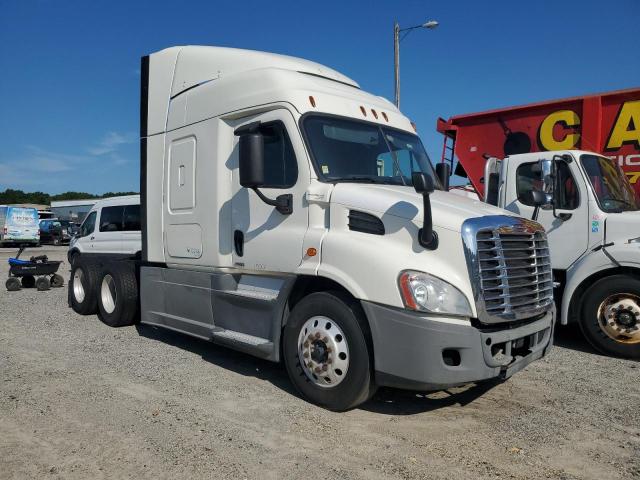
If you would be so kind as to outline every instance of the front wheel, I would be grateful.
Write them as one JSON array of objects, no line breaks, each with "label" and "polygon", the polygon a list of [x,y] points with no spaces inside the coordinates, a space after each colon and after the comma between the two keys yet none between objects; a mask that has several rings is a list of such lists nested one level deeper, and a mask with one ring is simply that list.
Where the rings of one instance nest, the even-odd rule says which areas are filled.
[{"label": "front wheel", "polygon": [[321,292],[312,294],[302,299],[294,308],[284,330],[283,350],[285,364],[290,378],[300,393],[310,401],[331,410],[342,411],[352,408],[366,401],[372,396],[376,389],[372,372],[370,335],[366,319],[359,304],[354,300],[339,292]]},{"label": "front wheel", "polygon": [[6,281],[5,285],[8,291],[19,291],[21,288],[21,283],[19,279],[15,277],[9,277]]},{"label": "front wheel", "polygon": [[593,347],[604,354],[634,359],[640,359],[640,280],[634,277],[623,275],[617,275],[598,280],[584,295],[584,302],[580,317],[580,326],[583,333]]}]

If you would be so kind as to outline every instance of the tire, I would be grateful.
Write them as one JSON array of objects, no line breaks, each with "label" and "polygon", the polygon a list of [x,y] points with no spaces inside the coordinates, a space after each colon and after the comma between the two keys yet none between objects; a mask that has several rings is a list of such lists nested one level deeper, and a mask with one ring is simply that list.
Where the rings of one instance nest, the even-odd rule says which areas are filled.
[{"label": "tire", "polygon": [[45,291],[49,290],[51,286],[50,283],[49,279],[46,277],[38,277],[35,281],[35,285],[37,290],[40,291]]},{"label": "tire", "polygon": [[[353,408],[369,399],[376,391],[372,365],[372,345],[366,318],[358,302],[341,292],[322,292],[309,295],[296,304],[284,328],[283,341],[283,357],[290,379],[300,393],[311,402],[334,411],[343,411]],[[310,362],[311,368],[301,362],[301,358]],[[317,340],[310,343],[306,335],[310,335]],[[315,370],[327,367],[327,370]]]},{"label": "tire", "polygon": [[51,283],[51,287],[56,288],[58,288],[63,287],[64,283],[64,279],[61,275],[57,274],[53,274],[55,275],[52,275],[50,283]]},{"label": "tire", "polygon": [[32,275],[24,275],[21,280],[21,284],[23,288],[34,288],[36,283],[35,277]]},{"label": "tire", "polygon": [[70,266],[73,267],[79,260],[80,256],[80,252],[76,251],[73,251],[69,256],[69,258],[68,258]]},{"label": "tire", "polygon": [[640,280],[634,277],[626,275],[615,275],[597,281],[585,292],[579,318],[581,330],[586,338],[593,347],[603,354],[633,359],[640,359]]},{"label": "tire", "polygon": [[71,308],[77,313],[83,315],[89,315],[97,313],[97,298],[96,289],[98,273],[98,268],[95,264],[88,262],[77,262],[72,268],[68,288],[68,297]]},{"label": "tire", "polygon": [[114,262],[106,265],[101,274],[97,289],[99,317],[104,323],[112,327],[119,327],[132,325],[139,322],[139,311],[138,287],[133,264],[126,262]]},{"label": "tire", "polygon": [[5,285],[8,291],[19,291],[21,288],[21,283],[19,279],[15,277],[9,277],[6,281]]},{"label": "tire", "polygon": [[62,243],[61,242],[60,238],[56,237],[54,237],[52,241],[52,243],[54,246],[58,246]]}]

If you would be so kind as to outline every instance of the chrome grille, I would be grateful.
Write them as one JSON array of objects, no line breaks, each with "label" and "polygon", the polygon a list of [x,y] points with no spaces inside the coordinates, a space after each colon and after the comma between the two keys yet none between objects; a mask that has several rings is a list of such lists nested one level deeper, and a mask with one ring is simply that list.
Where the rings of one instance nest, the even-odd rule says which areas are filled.
[{"label": "chrome grille", "polygon": [[[480,320],[490,323],[494,323],[527,318],[552,308],[553,302],[553,283],[549,249],[545,232],[540,225],[529,220],[512,217],[496,217],[468,220],[463,228],[472,278],[475,276],[476,303]],[[487,225],[489,219],[493,219],[497,224]]]}]

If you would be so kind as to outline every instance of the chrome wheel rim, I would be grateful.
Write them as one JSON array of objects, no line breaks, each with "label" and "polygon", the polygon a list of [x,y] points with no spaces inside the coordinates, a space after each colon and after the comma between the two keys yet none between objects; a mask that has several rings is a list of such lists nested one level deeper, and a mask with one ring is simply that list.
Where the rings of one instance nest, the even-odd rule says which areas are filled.
[{"label": "chrome wheel rim", "polygon": [[627,293],[609,295],[600,305],[598,309],[598,323],[602,331],[608,336],[615,341],[623,344],[636,344],[640,343],[640,297]]},{"label": "chrome wheel rim", "polygon": [[113,278],[110,274],[106,274],[103,278],[101,284],[101,301],[103,308],[105,312],[111,314],[115,309],[117,294],[116,296],[115,283]]},{"label": "chrome wheel rim", "polygon": [[74,273],[73,280],[73,293],[75,298],[78,303],[82,303],[85,298],[85,290],[83,284],[84,275],[82,269],[76,269]]},{"label": "chrome wheel rim", "polygon": [[301,328],[298,339],[298,357],[303,370],[308,379],[316,385],[325,388],[334,387],[342,382],[346,376],[350,360],[347,339],[340,327],[328,317],[320,316],[314,316],[306,321]]}]

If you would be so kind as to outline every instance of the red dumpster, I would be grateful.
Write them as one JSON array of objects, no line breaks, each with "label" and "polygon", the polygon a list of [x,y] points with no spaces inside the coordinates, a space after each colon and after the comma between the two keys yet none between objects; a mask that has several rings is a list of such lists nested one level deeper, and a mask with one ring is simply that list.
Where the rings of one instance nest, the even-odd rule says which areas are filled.
[{"label": "red dumpster", "polygon": [[482,179],[486,155],[501,157],[514,154],[552,150],[579,149],[597,152],[616,160],[623,169],[636,189],[640,194],[640,87],[594,95],[576,97],[468,114],[454,116],[447,120],[439,118],[437,122],[437,130],[445,135],[441,162],[453,162],[453,154],[460,160],[455,173],[466,175],[480,195],[484,195]]}]

